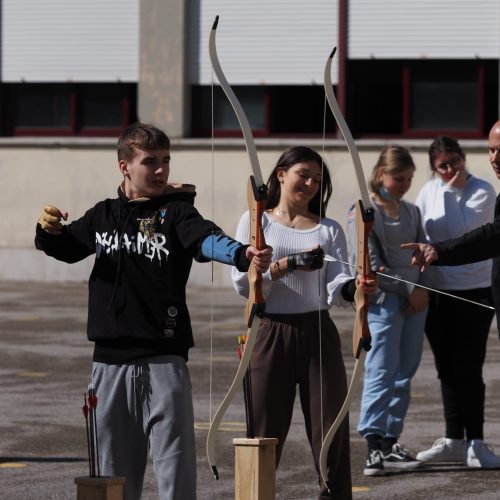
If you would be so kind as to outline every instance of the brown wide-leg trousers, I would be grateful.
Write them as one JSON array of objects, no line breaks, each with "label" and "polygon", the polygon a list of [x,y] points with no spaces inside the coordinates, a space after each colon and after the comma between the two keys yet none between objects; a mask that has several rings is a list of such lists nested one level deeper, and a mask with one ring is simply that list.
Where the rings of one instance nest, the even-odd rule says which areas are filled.
[{"label": "brown wide-leg trousers", "polygon": [[[338,414],[347,393],[347,382],[338,332],[327,311],[285,315],[266,315],[261,321],[250,366],[252,395],[253,423],[255,435],[261,437],[276,437],[279,441],[277,448],[276,466],[278,466],[284,444],[290,427],[297,385],[307,434],[316,468],[319,475],[319,458],[323,439]],[[331,487],[331,494],[319,476],[320,491],[319,499],[351,500],[352,494],[350,463],[349,424],[347,416],[335,436],[328,455],[328,481]],[[320,363],[320,333],[322,362]]]}]

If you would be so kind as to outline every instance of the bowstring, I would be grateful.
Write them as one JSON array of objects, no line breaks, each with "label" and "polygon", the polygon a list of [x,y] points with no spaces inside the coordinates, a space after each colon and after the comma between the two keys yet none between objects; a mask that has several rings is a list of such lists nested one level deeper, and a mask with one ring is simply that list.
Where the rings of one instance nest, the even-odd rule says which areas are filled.
[{"label": "bowstring", "polygon": [[[209,350],[210,354],[209,369],[209,420],[208,425],[210,425],[212,421],[212,417],[213,371],[213,351],[214,329],[214,296],[215,292],[214,283],[214,260],[211,260],[211,275],[210,298],[210,346]],[[214,194],[215,188],[215,156],[214,133],[214,72],[212,67],[211,76],[211,220],[213,221],[215,217],[215,198]],[[212,238],[212,255],[214,255],[214,238]]]},{"label": "bowstring", "polygon": [[[320,398],[320,414],[321,436],[321,441],[324,442],[324,416],[323,393],[323,366],[322,343],[322,329],[321,306],[321,295],[322,291],[321,286],[321,269],[319,269],[317,273],[318,281],[318,327],[319,343],[319,376]],[[323,199],[322,193],[323,185],[324,161],[325,154],[326,126],[327,100],[325,92],[324,98],[323,113],[322,151],[321,160],[321,178],[319,192],[320,193],[319,214],[318,243],[319,245],[321,241],[321,224],[323,205],[322,203]],[[326,270],[325,272],[325,280],[326,278]]]},{"label": "bowstring", "polygon": [[[492,310],[496,310],[494,307],[459,296],[446,292],[446,291],[433,288],[417,283],[392,275],[379,271],[373,271],[374,274],[390,279],[412,285],[416,287],[424,289],[435,293],[440,294],[475,305]],[[335,257],[329,255],[325,255],[325,260],[329,261],[338,262],[350,267],[356,270],[356,267],[348,262],[343,261]]]}]

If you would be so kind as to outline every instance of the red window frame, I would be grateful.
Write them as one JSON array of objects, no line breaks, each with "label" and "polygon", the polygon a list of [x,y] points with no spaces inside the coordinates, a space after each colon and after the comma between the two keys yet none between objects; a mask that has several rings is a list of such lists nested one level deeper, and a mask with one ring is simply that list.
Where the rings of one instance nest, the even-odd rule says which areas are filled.
[{"label": "red window frame", "polygon": [[402,69],[403,95],[402,124],[403,125],[402,136],[406,138],[426,138],[433,137],[437,135],[447,135],[466,139],[471,138],[481,138],[484,136],[483,129],[483,125],[485,117],[484,101],[485,81],[485,69],[483,64],[479,61],[477,69],[477,82],[478,86],[477,99],[477,119],[476,128],[472,130],[454,129],[412,129],[410,125],[411,121],[411,97],[412,69],[410,63],[405,63]]},{"label": "red window frame", "polygon": [[83,127],[79,125],[79,113],[78,109],[79,105],[80,93],[79,84],[68,84],[70,89],[69,95],[70,123],[69,127],[34,127],[16,126],[12,116],[8,116],[3,118],[4,130],[8,130],[12,136],[21,137],[29,136],[48,137],[52,136],[69,137],[114,137],[119,135],[122,129],[129,125],[136,120],[131,116],[136,112],[131,108],[131,103],[133,91],[131,84],[123,84],[129,86],[121,100],[121,115],[122,119],[120,125],[113,127]]}]

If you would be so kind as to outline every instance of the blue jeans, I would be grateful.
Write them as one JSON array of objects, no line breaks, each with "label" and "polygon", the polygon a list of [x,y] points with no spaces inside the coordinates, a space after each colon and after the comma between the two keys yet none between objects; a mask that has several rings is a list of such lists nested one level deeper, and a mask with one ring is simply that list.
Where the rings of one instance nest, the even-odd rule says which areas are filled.
[{"label": "blue jeans", "polygon": [[396,294],[386,293],[384,303],[371,305],[367,316],[372,337],[372,348],[366,355],[364,382],[358,431],[363,437],[372,434],[388,437],[399,438],[403,428],[403,422],[408,409],[411,397],[411,380],[419,365],[422,353],[425,321],[428,309],[408,316],[404,312],[408,300]]}]

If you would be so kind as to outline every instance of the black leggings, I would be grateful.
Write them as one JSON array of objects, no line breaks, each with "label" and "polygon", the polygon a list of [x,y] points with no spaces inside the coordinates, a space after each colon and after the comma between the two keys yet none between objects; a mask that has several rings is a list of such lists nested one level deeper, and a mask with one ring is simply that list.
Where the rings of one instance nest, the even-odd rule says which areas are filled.
[{"label": "black leggings", "polygon": [[[446,437],[457,439],[483,439],[485,392],[482,370],[486,353],[487,341],[494,311],[433,292],[431,296],[426,324],[426,334],[434,355],[438,378],[440,379],[446,426]],[[446,292],[488,305],[492,304],[491,287],[468,290],[446,290]]]}]

